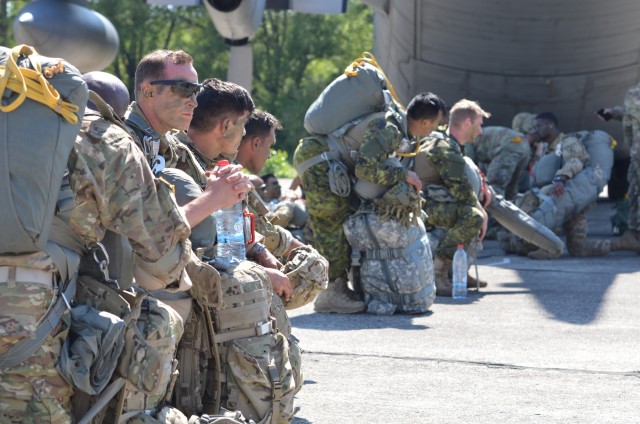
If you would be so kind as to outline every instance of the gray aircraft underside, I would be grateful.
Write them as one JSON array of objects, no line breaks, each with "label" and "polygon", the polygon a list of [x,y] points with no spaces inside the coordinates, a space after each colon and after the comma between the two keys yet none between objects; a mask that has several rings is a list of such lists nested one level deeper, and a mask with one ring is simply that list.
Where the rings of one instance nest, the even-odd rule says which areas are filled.
[{"label": "gray aircraft underside", "polygon": [[450,105],[463,97],[475,100],[494,115],[485,123],[510,126],[512,117],[520,111],[537,112],[550,111],[558,115],[560,128],[565,132],[597,128],[605,130],[620,141],[622,130],[619,122],[601,122],[593,113],[600,108],[622,104],[626,90],[640,80],[640,0],[526,0],[363,0],[375,11],[375,57],[386,73],[404,104],[415,94],[422,91],[432,91],[439,95]]}]

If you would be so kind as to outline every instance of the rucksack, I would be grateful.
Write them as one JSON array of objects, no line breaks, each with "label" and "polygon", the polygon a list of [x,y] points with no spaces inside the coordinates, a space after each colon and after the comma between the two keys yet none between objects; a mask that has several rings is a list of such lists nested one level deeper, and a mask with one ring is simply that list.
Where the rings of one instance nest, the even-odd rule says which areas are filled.
[{"label": "rucksack", "polygon": [[19,45],[11,49],[0,46],[0,90],[2,94],[1,115],[0,156],[3,162],[0,168],[0,180],[4,181],[0,188],[0,215],[2,219],[3,235],[0,239],[0,253],[24,253],[43,250],[47,242],[67,161],[79,131],[88,96],[87,86],[78,70],[64,60],[40,56],[31,46]]},{"label": "rucksack", "polygon": [[355,214],[346,219],[343,225],[345,235],[352,248],[352,267],[359,276],[359,285],[364,294],[367,312],[377,314],[391,314],[395,312],[422,313],[427,311],[435,299],[435,285],[432,255],[425,227],[421,220],[407,228],[395,220],[380,220],[371,204],[365,202]]}]

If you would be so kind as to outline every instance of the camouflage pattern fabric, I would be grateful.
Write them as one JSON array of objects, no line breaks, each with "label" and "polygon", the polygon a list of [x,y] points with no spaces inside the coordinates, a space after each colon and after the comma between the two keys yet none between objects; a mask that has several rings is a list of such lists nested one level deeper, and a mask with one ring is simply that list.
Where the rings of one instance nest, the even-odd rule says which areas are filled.
[{"label": "camouflage pattern fabric", "polygon": [[[504,195],[508,199],[512,199],[518,191],[518,184],[529,163],[531,152],[528,141],[523,134],[509,128],[492,126],[483,128],[483,132],[472,146],[475,154],[474,161],[484,173],[489,184],[500,194]],[[467,147],[464,152],[467,154]]]},{"label": "camouflage pattern fabric", "polygon": [[[239,410],[248,418],[258,422],[273,414],[276,418],[273,422],[284,423],[290,422],[293,416],[293,404],[296,385],[289,355],[290,348],[286,335],[280,332],[271,332],[260,335],[236,337],[222,344],[222,359],[226,380],[222,395],[222,407],[231,410]],[[269,311],[272,305],[272,293],[269,278],[259,265],[244,260],[230,273],[222,273],[223,307],[215,312],[219,335],[223,337],[227,334],[255,328],[261,323],[269,321]],[[278,323],[286,332],[290,325],[286,314],[278,314],[282,320]],[[204,393],[208,397],[212,393]]]},{"label": "camouflage pattern fabric", "polygon": [[[315,239],[315,248],[329,261],[329,280],[332,281],[337,278],[346,275],[346,270],[349,266],[350,258],[350,248],[343,231],[342,223],[352,212],[349,202],[349,198],[337,196],[330,189],[328,174],[329,166],[327,162],[322,162],[309,168],[301,177],[301,185],[305,193],[306,205],[309,216],[309,223]],[[325,141],[320,138],[308,137],[300,141],[294,153],[293,160],[294,168],[307,160],[329,150]]]},{"label": "camouflage pattern fabric", "polygon": [[393,166],[385,160],[399,148],[405,136],[402,129],[402,118],[395,109],[390,108],[383,118],[372,120],[364,134],[355,171],[356,177],[373,183],[384,185],[393,185],[400,181],[406,181],[408,174],[407,169],[401,166]]},{"label": "camouflage pattern fabric", "polygon": [[162,367],[158,378],[157,387],[150,393],[136,390],[131,384],[127,382],[124,408],[123,412],[152,409],[159,405],[168,393],[173,390],[172,382],[176,377],[177,362],[175,356],[178,343],[184,332],[184,325],[181,317],[174,309],[162,302],[152,297],[147,297],[142,307],[142,311],[137,321],[137,325],[140,332],[144,337],[146,342],[160,354]]},{"label": "camouflage pattern fabric", "polygon": [[328,274],[329,264],[327,260],[319,254],[319,252],[310,246],[302,246],[292,250],[289,254],[283,270],[291,282],[294,289],[294,297],[285,303],[286,309],[294,309],[305,305],[313,301],[319,292],[326,289],[328,284]]},{"label": "camouflage pattern fabric", "polygon": [[588,231],[588,222],[587,217],[588,213],[595,206],[595,202],[588,207],[572,217],[565,223],[564,227],[567,244],[566,242],[567,249],[570,255],[578,257],[603,256],[608,254],[611,249],[611,239],[590,239],[587,237]]},{"label": "camouflage pattern fabric", "polygon": [[364,293],[368,313],[383,315],[389,315],[395,313],[421,313],[427,311],[435,299],[435,287],[433,263],[429,242],[422,220],[407,227],[395,220],[381,220],[370,205],[364,204],[357,213],[347,219],[343,225],[345,232],[354,252],[360,254],[360,284]]},{"label": "camouflage pattern fabric", "polygon": [[630,202],[628,228],[633,231],[640,231],[640,209],[639,205],[640,195],[640,84],[630,88],[625,97],[624,106],[623,124],[625,131],[625,141],[630,148],[630,162],[627,177],[629,182],[628,195]]},{"label": "camouflage pattern fabric", "polygon": [[131,138],[126,131],[96,115],[86,115],[76,145],[70,157],[70,183],[76,195],[76,206],[72,212],[70,226],[87,244],[102,240],[107,229],[113,229],[129,238],[134,252],[147,262],[156,262],[177,246],[181,246],[180,260],[167,272],[169,280],[179,280],[182,271],[190,256],[190,249],[184,247],[191,231],[186,218],[173,199],[170,187],[154,178],[141,151],[132,143]]},{"label": "camouflage pattern fabric", "polygon": [[[447,229],[447,234],[437,247],[437,255],[446,258],[452,258],[459,242],[467,245],[479,235],[482,225],[482,216],[481,211],[477,209],[478,198],[467,178],[465,172],[466,163],[462,155],[459,143],[448,134],[433,134],[424,138],[413,168],[423,181],[423,190],[426,200],[423,208],[428,216],[426,223],[432,227]],[[434,196],[434,192],[440,191],[444,193],[440,196]],[[432,167],[428,171],[425,167]]]},{"label": "camouflage pattern fabric", "polygon": [[[135,143],[144,153],[148,163],[151,163],[152,159],[149,154],[145,152],[145,147],[143,142],[144,134],[140,132],[134,124],[130,115],[134,115],[148,128],[152,128],[143,112],[134,100],[129,106],[125,115],[125,124],[130,128],[130,132]],[[158,152],[165,160],[165,167],[175,167],[178,160],[178,154],[177,150],[178,138],[174,133],[158,134],[156,133],[160,143]]]},{"label": "camouflage pattern fabric", "polygon": [[[67,310],[57,328],[52,332],[34,354],[22,363],[12,368],[0,370],[0,423],[73,423],[70,400],[74,390],[57,371],[56,366],[63,342],[68,332],[70,317]],[[55,299],[54,291],[40,284],[36,284],[26,281],[17,281],[13,288],[5,283],[0,283],[0,353],[4,353],[12,346],[21,339],[34,336],[38,320],[43,316]]]}]

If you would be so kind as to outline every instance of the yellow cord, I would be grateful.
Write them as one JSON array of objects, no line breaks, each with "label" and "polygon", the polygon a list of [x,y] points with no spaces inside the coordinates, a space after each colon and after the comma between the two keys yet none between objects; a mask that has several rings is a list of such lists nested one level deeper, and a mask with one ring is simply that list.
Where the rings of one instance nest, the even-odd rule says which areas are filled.
[{"label": "yellow cord", "polygon": [[[5,106],[0,103],[0,112],[12,112],[22,104],[27,97],[48,107],[61,116],[70,123],[75,125],[78,121],[77,113],[80,107],[62,99],[57,91],[46,78],[51,78],[56,74],[64,71],[64,66],[61,62],[43,70],[39,61],[38,54],[31,46],[21,45],[12,48],[12,54],[8,57],[6,66],[0,66],[0,94],[8,89],[18,94],[17,98]],[[34,70],[18,67],[17,60],[20,55],[28,56]]]},{"label": "yellow cord", "polygon": [[349,77],[355,77],[358,73],[358,67],[364,63],[368,63],[373,66],[380,71],[384,78],[387,84],[389,91],[395,100],[404,112],[406,109],[399,99],[391,83],[382,69],[377,62],[374,56],[369,52],[363,52],[361,57],[356,59],[345,69],[344,74]]}]

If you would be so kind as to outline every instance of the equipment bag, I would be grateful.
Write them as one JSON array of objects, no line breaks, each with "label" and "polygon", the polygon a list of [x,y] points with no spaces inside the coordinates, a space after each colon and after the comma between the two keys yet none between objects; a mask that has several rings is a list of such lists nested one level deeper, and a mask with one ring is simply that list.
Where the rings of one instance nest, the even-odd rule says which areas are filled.
[{"label": "equipment bag", "polygon": [[[245,417],[258,423],[287,423],[292,420],[294,412],[293,404],[296,385],[289,356],[290,347],[286,336],[277,330],[269,313],[271,306],[271,284],[268,276],[257,264],[244,260],[231,272],[221,273],[221,279],[223,296],[222,307],[214,311],[216,328],[214,339],[220,347],[221,362],[219,371],[213,363],[210,368],[215,374],[206,389],[205,400],[209,402],[215,399],[220,399],[220,406],[229,410],[240,411]],[[218,409],[210,412],[211,405],[205,405],[205,412],[219,413]]]},{"label": "equipment bag", "polygon": [[364,52],[362,57],[357,59],[345,69],[344,73],[337,78],[328,86],[322,92],[319,96],[311,105],[307,111],[304,120],[304,127],[310,134],[329,134],[348,122],[363,116],[376,112],[384,110],[392,97],[397,97],[385,75],[370,53]]},{"label": "equipment bag", "polygon": [[394,219],[381,221],[370,204],[365,203],[358,212],[348,218],[343,225],[346,237],[352,248],[352,267],[359,268],[360,288],[364,292],[367,312],[377,314],[391,314],[395,312],[422,313],[427,311],[435,299],[435,286],[433,264],[428,238],[423,224],[420,220],[407,228]]},{"label": "equipment bag", "polygon": [[0,180],[4,182],[0,186],[0,212],[3,235],[0,239],[0,252],[13,253],[24,253],[42,250],[47,242],[63,175],[67,165],[67,160],[78,133],[88,96],[87,87],[79,71],[63,60],[40,56],[32,47],[21,45],[12,48],[0,47],[0,92],[2,96],[0,107]]}]

